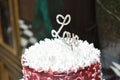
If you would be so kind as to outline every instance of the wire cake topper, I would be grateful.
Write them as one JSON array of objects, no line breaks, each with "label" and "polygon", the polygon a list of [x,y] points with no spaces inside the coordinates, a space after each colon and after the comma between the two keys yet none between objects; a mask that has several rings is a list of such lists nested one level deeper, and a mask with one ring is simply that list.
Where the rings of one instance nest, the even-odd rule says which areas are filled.
[{"label": "wire cake topper", "polygon": [[[73,50],[73,46],[76,46],[76,48],[79,44],[78,40],[79,42],[79,38],[77,34],[76,36],[73,32],[72,35],[70,32],[66,31],[64,31],[62,36],[61,38],[59,34],[64,26],[69,24],[71,20],[71,16],[68,14],[64,17],[63,15],[59,14],[56,16],[56,19],[57,23],[61,25],[59,29],[57,30],[59,31],[57,31],[53,29],[51,32],[51,33],[54,38],[63,39],[64,43],[65,43],[70,46],[71,46]],[[60,21],[60,18],[64,19],[62,20],[64,21]]]}]

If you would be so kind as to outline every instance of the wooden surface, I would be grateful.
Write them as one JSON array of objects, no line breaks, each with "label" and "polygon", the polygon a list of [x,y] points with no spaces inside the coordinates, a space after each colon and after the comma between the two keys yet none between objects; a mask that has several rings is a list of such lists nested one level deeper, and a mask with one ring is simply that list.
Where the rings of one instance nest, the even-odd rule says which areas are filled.
[{"label": "wooden surface", "polygon": [[[11,77],[16,79],[17,80],[21,78],[22,78],[22,69],[21,71],[22,67],[21,69],[21,64],[19,59],[13,55],[10,55],[10,52],[5,49],[4,48],[0,46],[0,62],[3,62],[1,63],[5,65],[1,65],[3,66],[0,65],[0,66],[1,66],[3,71],[2,70],[2,74],[4,74],[3,78],[5,78],[4,76],[5,76],[8,78],[10,78],[6,76],[12,76]],[[4,79],[0,79],[0,80],[4,80]],[[8,80],[10,79],[7,79]],[[5,79],[5,80],[6,80],[6,79]]]},{"label": "wooden surface", "polygon": [[0,80],[3,80],[4,79],[3,74],[3,70],[4,72],[3,68],[4,70],[3,64],[4,63],[0,62]]},{"label": "wooden surface", "polygon": [[[2,28],[6,27],[2,25],[1,24],[2,20],[0,16],[0,80],[20,80],[18,79],[22,78],[22,74],[21,59],[20,61],[21,57],[21,52],[20,37],[20,33],[18,21],[19,19],[18,4],[18,0],[8,0],[9,12],[10,18],[9,22],[10,20],[10,24],[9,27],[10,25],[12,30],[13,46],[6,43],[5,42],[3,38],[3,36],[4,36],[2,32],[3,32],[3,29]],[[1,13],[0,11],[0,15],[1,17]],[[1,12],[1,7],[0,10]]]},{"label": "wooden surface", "polygon": [[[12,31],[12,35],[9,37],[7,38],[12,38],[13,42],[12,40],[12,45],[6,44],[7,43],[3,40],[7,40],[5,39],[4,39],[3,35],[3,31],[5,30],[1,29],[7,26],[2,25],[2,23],[1,19],[2,21],[1,17],[0,18],[0,46],[2,46],[8,50],[13,54],[16,56],[20,56],[21,55],[21,51],[20,38],[20,31],[18,22],[19,20],[19,14],[18,10],[19,12],[18,7],[18,0],[8,0],[9,13],[8,14],[10,18],[6,18],[10,20],[7,21],[10,21],[10,25],[9,25]],[[1,9],[3,8],[0,8],[0,11],[2,11]],[[0,16],[1,16],[1,13],[3,12],[0,12]],[[6,32],[7,34],[7,31]]]},{"label": "wooden surface", "polygon": [[[2,38],[3,37],[2,34],[1,22],[1,21],[0,22],[0,43],[3,41]],[[0,7],[0,20],[1,20],[1,5]]]}]

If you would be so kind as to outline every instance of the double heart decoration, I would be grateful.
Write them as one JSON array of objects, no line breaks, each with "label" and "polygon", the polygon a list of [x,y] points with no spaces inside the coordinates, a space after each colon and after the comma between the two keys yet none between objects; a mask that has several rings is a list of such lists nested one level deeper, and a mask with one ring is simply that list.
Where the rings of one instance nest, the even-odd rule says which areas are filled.
[{"label": "double heart decoration", "polygon": [[[78,40],[79,42],[79,38],[77,34],[76,36],[73,32],[72,35],[70,32],[66,31],[64,31],[62,36],[61,38],[59,34],[64,26],[69,24],[71,20],[71,16],[68,14],[64,17],[63,15],[59,14],[56,16],[56,19],[57,23],[61,25],[59,29],[57,30],[59,31],[57,31],[53,29],[51,32],[51,33],[54,38],[63,39],[64,43],[65,43],[70,46],[71,46],[73,50],[73,46],[76,46],[76,48],[79,44]],[[64,19],[62,20],[64,21],[60,21],[60,18]]]}]

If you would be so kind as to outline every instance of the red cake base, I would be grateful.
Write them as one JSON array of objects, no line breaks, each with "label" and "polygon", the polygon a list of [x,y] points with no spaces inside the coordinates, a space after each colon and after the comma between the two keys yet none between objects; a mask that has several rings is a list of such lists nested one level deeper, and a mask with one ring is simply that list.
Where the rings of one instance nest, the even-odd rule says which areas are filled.
[{"label": "red cake base", "polygon": [[24,80],[101,80],[101,64],[98,62],[95,63],[90,66],[88,66],[83,69],[77,69],[79,70],[75,73],[76,72],[71,72],[67,74],[66,72],[61,73],[55,72],[51,72],[53,73],[49,72],[43,72],[45,71],[41,72],[38,72],[33,69],[31,69],[28,67],[23,67],[23,74]]}]

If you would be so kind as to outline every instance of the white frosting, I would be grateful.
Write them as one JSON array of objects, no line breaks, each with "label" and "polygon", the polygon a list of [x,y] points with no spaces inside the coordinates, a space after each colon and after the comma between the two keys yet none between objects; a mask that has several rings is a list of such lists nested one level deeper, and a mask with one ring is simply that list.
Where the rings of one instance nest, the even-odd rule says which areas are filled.
[{"label": "white frosting", "polygon": [[[49,40],[51,39],[46,39],[43,41],[39,41],[41,42],[37,43],[34,45],[25,50],[24,54],[22,56],[22,65],[25,66],[29,66],[30,68],[34,68],[36,70],[40,72],[42,70],[46,71],[50,70],[55,71],[67,71],[71,69],[71,70],[75,70],[79,68],[79,67],[84,68],[86,66],[88,66],[97,61],[100,62],[100,58],[99,60],[100,55],[100,51],[98,49],[94,48],[94,45],[92,44],[90,44],[86,41],[78,40],[79,44],[76,48],[76,46],[72,46],[72,47],[66,44],[61,40],[63,39],[55,39]],[[24,60],[24,64],[23,62]],[[74,49],[71,49],[72,48]]]}]

